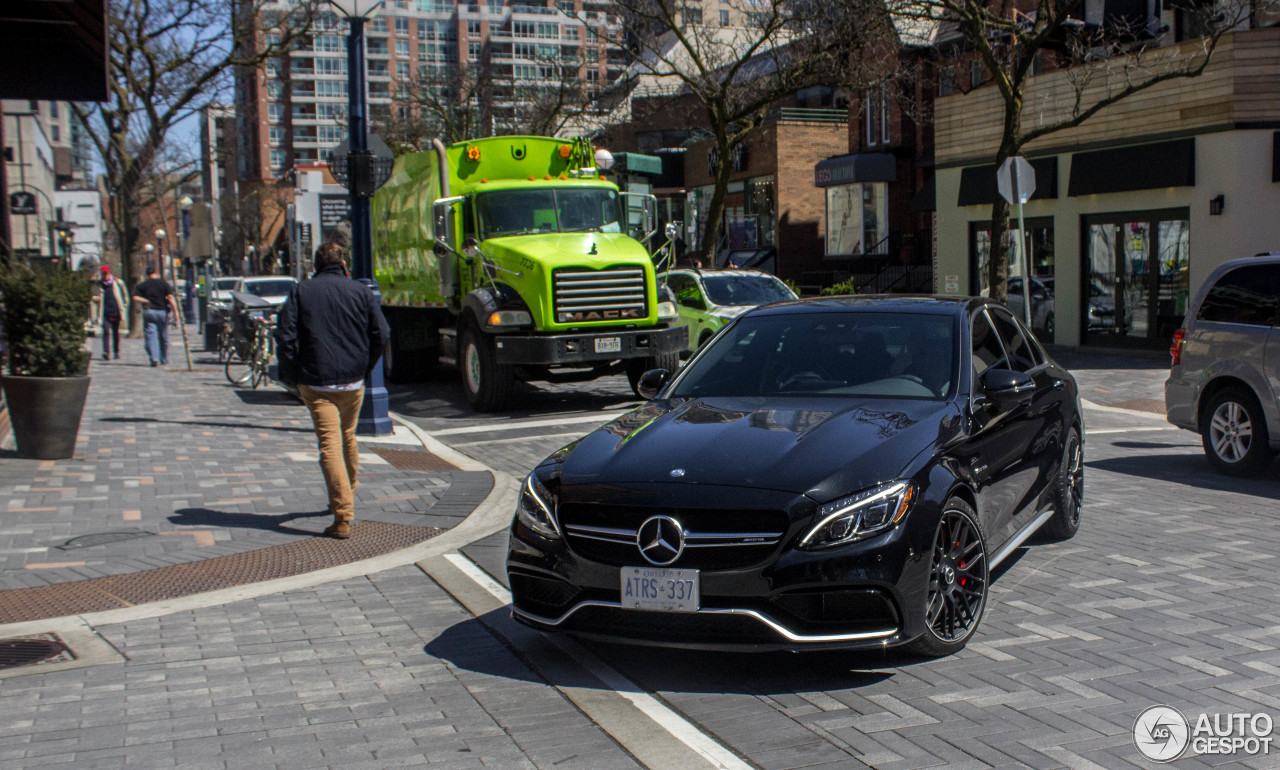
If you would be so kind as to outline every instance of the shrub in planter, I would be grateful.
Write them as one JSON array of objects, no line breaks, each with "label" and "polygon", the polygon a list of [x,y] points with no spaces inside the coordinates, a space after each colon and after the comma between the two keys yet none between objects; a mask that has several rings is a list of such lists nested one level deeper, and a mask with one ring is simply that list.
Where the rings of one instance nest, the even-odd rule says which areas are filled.
[{"label": "shrub in planter", "polygon": [[87,315],[91,294],[90,284],[80,275],[70,271],[38,272],[22,268],[6,274],[0,274],[0,300],[3,304],[4,324],[9,350],[9,376],[1,378],[15,438],[20,456],[42,459],[64,459],[72,456],[89,384],[87,373],[90,354],[85,348],[84,320]]}]

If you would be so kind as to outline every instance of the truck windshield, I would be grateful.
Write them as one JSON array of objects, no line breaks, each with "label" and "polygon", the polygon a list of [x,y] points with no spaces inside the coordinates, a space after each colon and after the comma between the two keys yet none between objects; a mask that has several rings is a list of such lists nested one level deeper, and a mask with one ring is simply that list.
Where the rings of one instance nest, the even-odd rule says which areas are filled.
[{"label": "truck windshield", "polygon": [[526,234],[560,232],[585,232],[592,231],[618,233],[622,232],[619,216],[619,198],[615,191],[605,188],[539,188],[523,190],[501,190],[477,195],[476,205],[481,239]]}]

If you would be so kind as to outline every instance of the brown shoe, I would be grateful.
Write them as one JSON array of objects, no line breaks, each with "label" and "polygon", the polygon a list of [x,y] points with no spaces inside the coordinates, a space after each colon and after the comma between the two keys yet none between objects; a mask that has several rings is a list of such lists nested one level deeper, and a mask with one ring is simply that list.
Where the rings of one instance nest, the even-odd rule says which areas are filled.
[{"label": "brown shoe", "polygon": [[335,539],[349,539],[351,534],[350,530],[350,526],[348,522],[343,521],[341,522],[336,522],[323,530],[323,534]]}]

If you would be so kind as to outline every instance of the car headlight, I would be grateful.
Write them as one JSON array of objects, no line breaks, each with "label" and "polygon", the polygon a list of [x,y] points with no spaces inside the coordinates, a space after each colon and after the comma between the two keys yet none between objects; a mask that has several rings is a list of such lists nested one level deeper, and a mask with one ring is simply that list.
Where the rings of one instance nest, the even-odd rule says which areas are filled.
[{"label": "car headlight", "polygon": [[667,320],[675,318],[678,314],[677,305],[673,302],[659,302],[657,308],[658,320]]},{"label": "car headlight", "polygon": [[517,516],[525,526],[544,537],[557,539],[561,537],[553,511],[553,497],[535,473],[530,473],[523,485],[517,509]]},{"label": "car headlight", "polygon": [[888,483],[827,503],[820,508],[817,516],[818,522],[799,543],[802,549],[819,549],[854,542],[888,529],[902,519],[910,508],[915,495],[915,486],[909,482],[898,481]]}]

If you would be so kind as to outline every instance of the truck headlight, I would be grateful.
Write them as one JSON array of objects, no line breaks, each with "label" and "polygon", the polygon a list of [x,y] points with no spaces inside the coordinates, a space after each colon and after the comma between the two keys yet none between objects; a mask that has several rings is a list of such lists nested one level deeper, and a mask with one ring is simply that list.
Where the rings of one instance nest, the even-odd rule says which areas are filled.
[{"label": "truck headlight", "polygon": [[857,541],[887,529],[902,519],[909,510],[914,499],[915,489],[911,482],[898,481],[885,484],[827,503],[820,508],[817,516],[818,522],[800,542],[800,547],[804,549],[819,549]]},{"label": "truck headlight", "polygon": [[677,317],[678,313],[677,307],[674,302],[659,302],[657,308],[658,320],[669,320]]},{"label": "truck headlight", "polygon": [[505,310],[492,312],[487,320],[487,324],[492,327],[528,326],[532,326],[532,319],[529,312],[520,310]]},{"label": "truck headlight", "polygon": [[535,472],[531,472],[523,485],[517,508],[517,517],[521,523],[543,537],[557,539],[561,537],[553,512],[554,498]]}]

